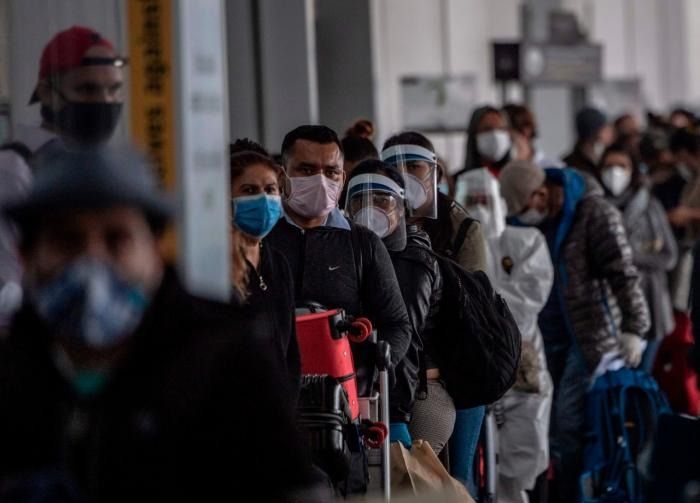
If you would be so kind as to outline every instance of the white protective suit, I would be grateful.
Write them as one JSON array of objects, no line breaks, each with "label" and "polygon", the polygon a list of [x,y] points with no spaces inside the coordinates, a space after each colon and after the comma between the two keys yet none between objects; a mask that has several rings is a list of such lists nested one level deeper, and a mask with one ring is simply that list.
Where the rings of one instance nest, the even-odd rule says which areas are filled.
[{"label": "white protective suit", "polygon": [[[501,198],[498,182],[487,170],[475,170],[465,176],[469,193],[474,193],[473,202],[494,201],[486,204],[471,205],[467,207],[471,214],[478,214],[481,218],[487,245],[487,273],[495,289],[506,301],[517,323],[523,337],[523,361],[517,384],[494,406],[499,427],[498,431],[499,457],[498,502],[528,502],[525,490],[533,489],[537,477],[546,470],[549,464],[549,444],[548,440],[553,386],[547,369],[542,336],[538,326],[538,315],[548,299],[553,283],[554,271],[546,241],[542,233],[536,229],[505,226],[504,202]],[[486,199],[480,193],[486,191]]]}]

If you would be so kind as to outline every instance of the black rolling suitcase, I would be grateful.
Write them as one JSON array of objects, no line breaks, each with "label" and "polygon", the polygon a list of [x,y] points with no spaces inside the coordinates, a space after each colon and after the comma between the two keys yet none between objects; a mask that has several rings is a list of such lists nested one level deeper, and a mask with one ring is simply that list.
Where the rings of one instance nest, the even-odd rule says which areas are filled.
[{"label": "black rolling suitcase", "polygon": [[347,430],[352,426],[351,414],[347,396],[341,384],[335,379],[326,375],[303,375],[302,380],[298,411],[299,411],[299,424],[303,434],[312,453],[314,463],[326,472],[334,483],[344,480],[348,474],[350,463],[350,451],[347,441]]}]

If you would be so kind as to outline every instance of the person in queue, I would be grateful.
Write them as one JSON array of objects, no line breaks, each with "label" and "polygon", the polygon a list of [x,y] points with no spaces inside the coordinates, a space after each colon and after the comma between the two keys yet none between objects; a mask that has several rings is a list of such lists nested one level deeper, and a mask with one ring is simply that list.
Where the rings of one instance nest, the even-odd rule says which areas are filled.
[{"label": "person in queue", "polygon": [[440,378],[439,370],[434,362],[432,346],[434,319],[439,309],[442,281],[439,266],[431,251],[430,239],[416,224],[406,224],[405,180],[400,171],[393,165],[377,160],[367,160],[358,165],[349,179],[347,213],[354,222],[366,226],[381,238],[389,251],[415,335],[408,353],[399,366],[401,371],[391,403],[392,422],[390,439],[401,441],[409,449],[413,438],[427,440],[437,455],[441,452],[452,434],[455,420],[455,407]]},{"label": "person in queue", "polygon": [[293,280],[290,268],[282,253],[270,245],[263,245],[263,239],[273,228],[282,216],[280,183],[282,168],[273,161],[263,147],[249,140],[238,140],[231,146],[230,173],[232,216],[231,241],[232,282],[234,287],[234,305],[239,306],[240,330],[260,339],[263,345],[272,349],[289,376],[288,383],[294,404],[298,395],[301,371],[299,349],[296,337],[294,314],[295,309]]},{"label": "person in queue", "polygon": [[[343,161],[343,167],[346,178],[349,178],[356,165],[366,159],[378,159],[379,155],[375,146],[372,140],[374,133],[374,126],[372,122],[366,119],[360,119],[353,124],[346,132],[341,142],[344,156]],[[339,204],[339,208],[345,208],[346,200],[347,184],[343,189]]]},{"label": "person in queue", "polygon": [[565,165],[590,175],[594,174],[598,163],[603,152],[614,140],[614,131],[605,114],[596,108],[590,107],[585,107],[578,112],[575,117],[576,141],[572,151],[562,159]]},{"label": "person in queue", "polygon": [[350,223],[338,208],[338,202],[346,177],[343,167],[343,153],[341,143],[334,131],[325,126],[309,125],[298,127],[287,134],[283,142],[282,151],[286,172],[283,199],[283,217],[263,242],[283,250],[291,268],[295,287],[295,300],[298,306],[308,301],[317,302],[329,308],[342,308],[351,316],[366,316],[377,329],[379,338],[391,344],[392,366],[396,366],[403,358],[410,345],[412,332],[397,280],[386,248],[375,234],[366,228]]},{"label": "person in queue", "polygon": [[675,267],[678,256],[677,244],[663,207],[659,201],[653,197],[644,182],[635,158],[623,145],[613,144],[603,155],[596,174],[599,181],[604,188],[607,199],[620,210],[633,254],[635,264],[641,274],[641,284],[650,309],[651,327],[647,337],[648,342],[641,366],[646,372],[652,372],[657,349],[664,337],[672,332],[675,326],[672,304],[668,285],[667,274]]},{"label": "person in queue", "polygon": [[[381,154],[382,160],[397,167],[404,175],[406,183],[406,200],[410,215],[407,222],[425,231],[432,240],[431,229],[443,231],[449,224],[457,237],[449,236],[447,240],[448,248],[433,248],[439,253],[443,253],[453,258],[467,270],[485,270],[485,248],[484,237],[477,221],[468,216],[467,212],[437,191],[437,157],[432,143],[422,134],[415,132],[403,132],[389,138],[385,143]],[[467,486],[472,479],[472,468],[478,440],[486,408],[482,406],[457,410],[454,430],[449,445],[451,472]],[[465,215],[458,225],[453,224],[454,207]],[[442,206],[446,211],[440,213],[440,199],[444,200]]]},{"label": "person in queue", "polygon": [[[475,109],[470,119],[467,131],[467,139],[466,156],[464,168],[456,176],[457,184],[462,173],[473,169],[488,168],[497,177],[504,165],[510,161],[513,144],[506,116],[498,108],[488,105]],[[458,199],[459,204],[464,203]]]},{"label": "person in queue", "polygon": [[507,225],[505,203],[501,197],[498,180],[484,168],[465,174],[468,210],[481,221],[486,237],[488,256],[487,273],[495,290],[505,299],[522,335],[522,354],[515,384],[494,406],[499,425],[498,432],[498,497],[503,503],[528,501],[527,492],[543,486],[549,464],[549,429],[552,398],[552,382],[547,367],[542,336],[537,323],[538,315],[549,297],[554,277],[554,272],[545,237],[537,229]]},{"label": "person in queue", "polygon": [[554,394],[550,433],[550,448],[554,471],[552,494],[554,501],[570,502],[576,500],[582,457],[585,400],[588,387],[596,375],[605,372],[610,364],[620,360],[632,367],[639,365],[645,346],[644,336],[650,327],[648,308],[620,213],[613,205],[605,200],[603,191],[595,180],[570,168],[542,168],[526,161],[518,161],[508,165],[500,175],[501,193],[507,204],[511,224],[537,227],[545,236],[556,273],[553,289],[539,317],[539,326],[544,339],[547,364],[554,386]]},{"label": "person in queue", "polygon": [[[484,239],[479,221],[470,216],[466,210],[445,193],[438,189],[436,202],[437,212],[437,219],[420,218],[418,224],[428,235],[431,241],[433,250],[454,260],[467,271],[485,270],[486,264],[486,251]],[[383,146],[382,158],[391,164],[395,161],[400,161],[400,156],[392,160],[389,149],[400,145],[404,145],[423,148],[426,152],[424,158],[431,160],[435,155],[435,149],[431,141],[421,133],[408,131],[397,134],[386,140]],[[444,169],[438,163],[436,169],[436,180],[445,177]]]},{"label": "person in queue", "polygon": [[253,493],[266,501],[287,501],[304,493],[302,500],[316,500],[313,491],[304,492],[313,479],[311,466],[295,428],[292,410],[275,361],[265,358],[265,351],[238,331],[229,306],[186,294],[174,270],[165,266],[159,251],[159,238],[172,213],[169,203],[156,187],[152,166],[140,155],[125,149],[106,149],[61,151],[37,166],[36,180],[29,194],[2,208],[20,228],[26,294],[23,306],[14,317],[8,337],[0,342],[0,481],[0,501],[180,501],[211,500]]},{"label": "person in queue", "polygon": [[[123,98],[123,68],[125,61],[115,50],[112,43],[90,28],[75,26],[55,35],[44,48],[40,60],[37,83],[29,104],[40,104],[41,126],[17,126],[9,143],[0,148],[0,205],[19,195],[26,194],[31,185],[32,172],[29,166],[34,158],[47,153],[58,144],[81,145],[92,145],[107,141],[111,137],[120,115]],[[6,329],[12,314],[21,304],[21,264],[16,251],[18,237],[16,228],[4,218],[0,216],[0,330]]]}]

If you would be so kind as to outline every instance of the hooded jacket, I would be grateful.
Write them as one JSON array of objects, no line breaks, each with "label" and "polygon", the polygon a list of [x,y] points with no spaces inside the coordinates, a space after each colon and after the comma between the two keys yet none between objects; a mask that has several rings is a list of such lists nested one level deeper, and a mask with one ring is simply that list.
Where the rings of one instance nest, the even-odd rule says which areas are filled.
[{"label": "hooded jacket", "polygon": [[421,382],[425,382],[421,373],[425,372],[424,359],[432,368],[430,356],[432,352],[431,339],[434,326],[434,319],[438,312],[442,289],[442,279],[437,261],[431,252],[431,244],[427,234],[413,226],[407,226],[407,247],[399,252],[390,252],[392,261],[414,334],[409,348],[403,360],[396,369],[397,383],[391,398],[391,410],[392,422],[409,422],[414,401]]},{"label": "hooded jacket", "polygon": [[[555,288],[553,294],[564,317],[567,334],[574,340],[589,370],[594,371],[604,354],[620,350],[618,339],[621,333],[630,333],[643,337],[650,328],[649,312],[640,283],[639,273],[635,265],[620,212],[603,197],[603,191],[594,179],[572,169],[546,168],[547,180],[563,186],[565,196],[555,237],[549,244],[550,252],[555,269]],[[546,334],[548,326],[541,325],[542,333]]]}]

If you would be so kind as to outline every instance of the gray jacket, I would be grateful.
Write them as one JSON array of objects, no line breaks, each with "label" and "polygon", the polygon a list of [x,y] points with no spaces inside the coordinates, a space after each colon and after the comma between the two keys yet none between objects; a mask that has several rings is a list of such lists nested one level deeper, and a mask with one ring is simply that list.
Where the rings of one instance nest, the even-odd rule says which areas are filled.
[{"label": "gray jacket", "polygon": [[651,340],[659,340],[672,332],[675,326],[672,304],[668,286],[667,273],[675,267],[678,259],[678,247],[664,209],[659,201],[651,195],[647,187],[642,187],[630,196],[613,201],[621,210],[630,245],[633,251],[634,261],[641,275],[641,284],[650,309],[652,327],[647,336]]}]

